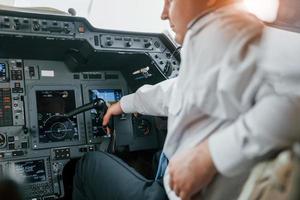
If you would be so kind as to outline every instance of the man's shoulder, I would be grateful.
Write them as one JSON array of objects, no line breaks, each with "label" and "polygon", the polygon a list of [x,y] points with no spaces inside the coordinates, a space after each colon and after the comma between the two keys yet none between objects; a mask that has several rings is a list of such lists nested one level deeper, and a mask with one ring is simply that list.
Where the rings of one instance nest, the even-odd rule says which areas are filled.
[{"label": "man's shoulder", "polygon": [[212,38],[221,37],[228,41],[231,38],[235,38],[239,35],[244,34],[248,35],[259,34],[263,31],[264,25],[258,18],[251,14],[245,11],[238,9],[232,9],[228,10],[216,11],[211,13],[206,16],[205,15],[205,19],[200,19],[196,20],[189,30],[191,38],[200,35],[206,36]]},{"label": "man's shoulder", "polygon": [[[261,39],[263,32],[264,28],[264,24],[254,16],[246,12],[242,11],[238,11],[234,10],[229,12],[220,13],[218,12],[207,15],[206,19],[198,21],[190,28],[186,35],[183,46],[187,46],[189,48],[186,48],[190,54],[194,54],[196,51],[199,58],[202,59],[208,55],[213,55],[212,59],[220,59],[224,57],[224,53],[228,52],[229,54],[233,54],[240,51],[242,49],[251,44],[257,43]],[[200,56],[202,51],[203,57]]]}]

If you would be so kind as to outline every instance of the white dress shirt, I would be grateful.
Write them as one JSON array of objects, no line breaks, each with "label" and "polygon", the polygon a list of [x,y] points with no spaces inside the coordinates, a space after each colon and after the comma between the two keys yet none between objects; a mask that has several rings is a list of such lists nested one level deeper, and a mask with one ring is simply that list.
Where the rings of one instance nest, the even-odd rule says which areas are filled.
[{"label": "white dress shirt", "polygon": [[[120,102],[124,113],[138,112],[143,114],[168,117],[168,133],[163,150],[169,161],[176,153],[195,146],[209,137],[209,146],[215,166],[223,176],[234,176],[253,165],[257,159],[275,149],[283,148],[291,144],[299,138],[300,124],[300,100],[295,90],[290,90],[290,85],[299,90],[300,86],[293,82],[283,86],[287,79],[289,67],[283,62],[273,62],[272,57],[272,50],[265,36],[265,26],[255,17],[232,6],[228,6],[217,10],[199,18],[192,23],[185,37],[182,50],[182,61],[179,76],[159,83],[155,85],[146,85],[140,88],[134,93],[123,97]],[[168,180],[164,182],[169,198],[173,199],[168,192]]]}]

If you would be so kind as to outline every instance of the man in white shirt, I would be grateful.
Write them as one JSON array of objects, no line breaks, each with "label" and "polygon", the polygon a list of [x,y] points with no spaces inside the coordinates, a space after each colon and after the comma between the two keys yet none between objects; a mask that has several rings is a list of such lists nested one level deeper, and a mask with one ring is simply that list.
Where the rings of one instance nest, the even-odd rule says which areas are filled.
[{"label": "man in white shirt", "polygon": [[[167,80],[152,86],[148,85],[143,86],[134,93],[123,97],[121,101],[111,106],[105,116],[104,125],[108,123],[111,116],[120,114],[137,112],[143,114],[168,117],[168,133],[164,146],[155,183],[151,181],[152,185],[163,179],[164,187],[169,199],[178,199],[187,200],[199,196],[205,198],[205,191],[222,194],[221,190],[228,190],[227,186],[231,183],[224,178],[223,185],[212,186],[213,190],[206,188],[217,174],[220,174],[215,182],[223,176],[234,177],[249,169],[259,159],[271,152],[291,145],[295,139],[299,139],[300,122],[300,105],[298,96],[284,90],[277,90],[280,81],[276,72],[272,73],[259,65],[263,59],[260,44],[264,29],[264,25],[254,16],[235,7],[236,0],[165,0],[165,4],[161,19],[170,20],[170,26],[176,34],[175,40],[182,45],[182,60],[180,72],[177,78]],[[94,156],[86,161],[81,161],[79,170],[88,171],[83,166],[90,162],[95,162],[102,158]],[[238,192],[242,184],[238,187],[229,192]],[[225,199],[234,199],[234,194],[232,197],[226,196]],[[95,170],[93,175],[100,173]],[[118,186],[115,191],[121,191]],[[141,198],[137,194],[136,199]],[[129,187],[132,182],[128,182]],[[148,195],[146,199],[151,199]]]}]

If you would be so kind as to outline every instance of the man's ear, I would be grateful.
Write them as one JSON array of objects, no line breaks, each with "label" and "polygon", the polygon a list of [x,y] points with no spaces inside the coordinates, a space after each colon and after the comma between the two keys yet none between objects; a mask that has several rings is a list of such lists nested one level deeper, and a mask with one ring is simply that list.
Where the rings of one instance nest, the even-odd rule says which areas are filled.
[{"label": "man's ear", "polygon": [[213,7],[215,4],[217,0],[208,0],[206,4],[208,8],[209,7]]}]

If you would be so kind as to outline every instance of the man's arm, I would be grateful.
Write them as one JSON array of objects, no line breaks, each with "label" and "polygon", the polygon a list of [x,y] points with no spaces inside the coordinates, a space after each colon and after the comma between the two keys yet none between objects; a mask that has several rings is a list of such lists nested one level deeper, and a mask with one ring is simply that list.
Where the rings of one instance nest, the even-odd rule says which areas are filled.
[{"label": "man's arm", "polygon": [[268,96],[259,101],[255,106],[244,115],[239,118],[236,122],[218,133],[213,135],[209,139],[209,148],[214,163],[218,171],[225,176],[233,176],[239,173],[244,169],[253,165],[255,160],[261,158],[271,151],[286,148],[293,144],[295,141],[300,139],[300,97],[286,96],[274,96]]},{"label": "man's arm", "polygon": [[167,116],[168,114],[169,105],[170,99],[174,90],[173,88],[175,87],[177,78],[173,78],[159,83],[155,85],[145,85],[138,89],[135,93],[128,95],[124,96],[120,101],[121,107],[124,113],[132,113],[137,112],[143,114],[158,116]]}]

